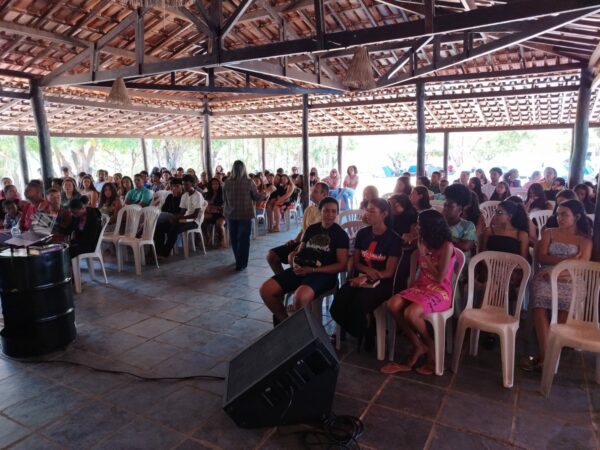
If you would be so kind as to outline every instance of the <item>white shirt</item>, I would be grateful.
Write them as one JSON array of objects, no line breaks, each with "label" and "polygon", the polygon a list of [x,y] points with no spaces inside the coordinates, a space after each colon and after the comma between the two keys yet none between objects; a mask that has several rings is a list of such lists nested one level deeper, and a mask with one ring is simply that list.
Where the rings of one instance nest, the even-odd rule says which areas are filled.
[{"label": "white shirt", "polygon": [[99,193],[101,193],[104,185],[107,182],[103,181],[99,181],[95,183],[94,182],[94,186],[98,192]]},{"label": "white shirt", "polygon": [[188,192],[183,193],[180,202],[180,208],[186,210],[185,215],[192,215],[196,209],[204,209],[207,203],[200,193],[194,190],[194,193],[190,195]]},{"label": "white shirt", "polygon": [[491,184],[491,182],[486,183],[488,184],[482,185],[482,192],[488,199],[489,200],[494,192],[496,188],[497,185],[495,186]]}]

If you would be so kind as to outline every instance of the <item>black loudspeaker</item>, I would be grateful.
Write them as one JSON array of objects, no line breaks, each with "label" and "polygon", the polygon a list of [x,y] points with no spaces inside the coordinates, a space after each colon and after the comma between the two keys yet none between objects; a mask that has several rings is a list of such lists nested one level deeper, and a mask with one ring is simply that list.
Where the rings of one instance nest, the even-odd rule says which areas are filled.
[{"label": "black loudspeaker", "polygon": [[224,409],[238,426],[248,428],[300,423],[313,423],[323,420],[331,411],[339,369],[339,362],[336,354],[322,325],[310,312],[308,308],[303,308],[238,354],[229,364],[224,401]]}]

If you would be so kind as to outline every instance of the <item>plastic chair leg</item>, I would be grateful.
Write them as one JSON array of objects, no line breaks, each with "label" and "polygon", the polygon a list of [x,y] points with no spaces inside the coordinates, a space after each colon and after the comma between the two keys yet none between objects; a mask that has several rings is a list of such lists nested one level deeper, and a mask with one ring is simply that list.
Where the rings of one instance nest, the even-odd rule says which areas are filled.
[{"label": "plastic chair leg", "polygon": [[435,315],[432,322],[434,333],[435,359],[435,372],[437,376],[442,376],[444,372],[445,350],[446,326],[444,318],[440,315]]},{"label": "plastic chair leg", "polygon": [[72,269],[73,279],[74,283],[75,291],[78,294],[82,293],[81,278],[80,263],[78,258],[76,257],[71,259]]},{"label": "plastic chair leg", "polygon": [[502,333],[500,333],[501,355],[502,360],[503,384],[505,388],[512,388],[514,381],[514,371],[515,349],[515,334],[508,330],[506,330]]},{"label": "plastic chair leg", "polygon": [[182,237],[182,241],[184,257],[186,259],[190,258],[189,257],[189,242],[191,234],[186,232],[183,232]]},{"label": "plastic chair leg", "polygon": [[548,340],[546,351],[546,355],[544,363],[540,388],[541,393],[546,397],[549,397],[551,388],[562,349],[557,341],[551,336]]},{"label": "plastic chair leg", "polygon": [[202,230],[200,230],[199,235],[200,233],[200,238],[203,254],[206,255],[206,250],[205,246],[204,237]]},{"label": "plastic chair leg", "polygon": [[123,246],[116,244],[117,263],[118,267],[118,272],[120,272],[122,271],[123,261],[123,257],[122,253],[123,249]]},{"label": "plastic chair leg", "polygon": [[136,275],[141,275],[141,250],[139,246],[134,246],[136,247],[132,247],[133,251],[134,258],[135,270]]},{"label": "plastic chair leg", "polygon": [[157,268],[159,268],[157,253],[156,249],[154,245],[151,245],[152,251],[153,251],[154,259],[156,267]]},{"label": "plastic chair leg", "polygon": [[460,319],[459,319],[455,341],[453,357],[452,362],[452,372],[457,373],[460,358],[463,344],[466,331],[466,327],[461,323]]},{"label": "plastic chair leg", "polygon": [[445,335],[446,343],[446,352],[452,355],[454,342],[453,335],[453,317],[450,317],[445,323],[445,327],[446,331]]},{"label": "plastic chair leg", "polygon": [[385,304],[383,304],[374,310],[374,316],[376,324],[376,335],[377,355],[377,359],[381,361],[385,359],[385,351],[386,329],[386,317],[387,313]]},{"label": "plastic chair leg", "polygon": [[473,328],[471,329],[470,340],[470,355],[475,356],[477,356],[478,352],[478,346],[479,342],[480,330]]},{"label": "plastic chair leg", "polygon": [[98,258],[103,275],[105,283],[106,284],[108,284],[108,282],[105,267],[103,262],[103,258],[101,256]]}]

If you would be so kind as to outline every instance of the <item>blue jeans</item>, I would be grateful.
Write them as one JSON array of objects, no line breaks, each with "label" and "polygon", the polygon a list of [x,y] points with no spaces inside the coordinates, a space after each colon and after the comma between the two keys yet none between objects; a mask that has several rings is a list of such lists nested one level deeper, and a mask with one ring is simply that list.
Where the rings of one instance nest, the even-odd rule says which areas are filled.
[{"label": "blue jeans", "polygon": [[354,189],[348,188],[343,188],[338,195],[338,201],[342,198],[344,204],[342,209],[345,210],[351,209],[352,205],[352,202],[354,194]]},{"label": "blue jeans", "polygon": [[234,254],[237,269],[241,269],[246,268],[248,264],[251,228],[251,219],[245,220],[229,220],[228,223],[229,234],[231,246]]}]

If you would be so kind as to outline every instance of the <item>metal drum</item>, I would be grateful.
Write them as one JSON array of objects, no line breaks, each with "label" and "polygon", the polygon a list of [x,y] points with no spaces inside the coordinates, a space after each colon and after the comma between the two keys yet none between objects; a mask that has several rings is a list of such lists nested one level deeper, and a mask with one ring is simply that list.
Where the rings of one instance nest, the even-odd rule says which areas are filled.
[{"label": "metal drum", "polygon": [[4,327],[0,333],[3,353],[13,357],[24,357],[44,354],[64,348],[75,339],[76,335],[71,277],[71,263],[67,246],[62,246],[52,251],[35,255],[29,254],[24,249],[0,251],[0,296],[4,321]]}]

